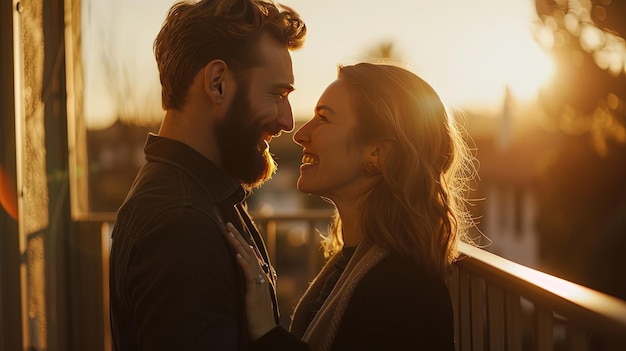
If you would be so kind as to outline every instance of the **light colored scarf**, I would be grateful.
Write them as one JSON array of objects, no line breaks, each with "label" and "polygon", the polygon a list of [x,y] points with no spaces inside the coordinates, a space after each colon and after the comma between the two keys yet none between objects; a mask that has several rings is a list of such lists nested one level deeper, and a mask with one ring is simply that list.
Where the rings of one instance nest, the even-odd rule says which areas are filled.
[{"label": "light colored scarf", "polygon": [[318,297],[327,277],[334,269],[333,265],[340,256],[340,252],[331,257],[311,284],[299,302],[294,312],[290,329],[292,333],[310,346],[311,350],[318,351],[327,351],[331,349],[338,327],[342,319],[347,306],[357,285],[369,270],[388,255],[387,251],[370,243],[362,242],[358,247],[333,289],[321,308],[310,323],[311,306]]}]

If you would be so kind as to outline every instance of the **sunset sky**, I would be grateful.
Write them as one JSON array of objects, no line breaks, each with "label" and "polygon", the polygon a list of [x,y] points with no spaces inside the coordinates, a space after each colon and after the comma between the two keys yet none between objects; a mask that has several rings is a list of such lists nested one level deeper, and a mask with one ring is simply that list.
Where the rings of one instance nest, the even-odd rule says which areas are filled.
[{"label": "sunset sky", "polygon": [[[538,87],[548,79],[552,70],[552,62],[535,40],[538,19],[531,0],[388,0],[382,1],[360,0],[285,0],[284,3],[296,9],[307,22],[308,34],[304,48],[292,53],[297,90],[291,96],[295,119],[306,119],[311,115],[313,107],[326,85],[336,78],[336,65],[369,58],[367,54],[383,42],[393,42],[395,54],[400,56],[400,62],[431,83],[449,105],[463,109],[497,110],[501,107],[505,86],[509,86],[517,100],[534,100]],[[160,89],[152,48],[153,41],[169,8],[174,2],[170,0],[85,0],[83,4],[83,38],[85,66],[85,96],[87,125],[94,128],[106,127],[114,120],[119,110],[140,111],[160,116]],[[130,97],[130,102],[120,102],[116,96]],[[114,77],[126,76],[126,84]]]}]

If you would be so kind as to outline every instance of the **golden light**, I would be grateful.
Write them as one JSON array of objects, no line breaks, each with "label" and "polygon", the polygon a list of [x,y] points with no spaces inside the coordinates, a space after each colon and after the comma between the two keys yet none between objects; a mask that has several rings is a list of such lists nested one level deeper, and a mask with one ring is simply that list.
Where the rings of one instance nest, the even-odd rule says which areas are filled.
[{"label": "golden light", "polygon": [[532,37],[529,28],[517,29],[502,22],[502,26],[489,29],[479,28],[467,34],[468,40],[455,44],[459,53],[448,60],[451,74],[457,81],[457,85],[449,83],[441,85],[440,89],[444,98],[455,105],[471,105],[478,101],[485,105],[500,106],[504,96],[504,91],[507,86],[517,101],[534,101],[541,87],[549,81],[554,72],[554,63],[551,58]]},{"label": "golden light", "polygon": [[[404,62],[435,87],[447,104],[462,108],[476,106],[499,108],[502,104],[505,88],[509,88],[516,100],[534,100],[540,87],[549,80],[555,66],[533,37],[532,21],[538,21],[533,2],[525,0],[505,1],[491,0],[469,1],[458,0],[447,2],[389,0],[384,6],[361,6],[357,12],[352,1],[333,2],[333,11],[328,11],[317,3],[292,0],[282,0],[284,4],[294,7],[306,19],[309,29],[305,47],[292,53],[296,90],[290,97],[295,118],[308,118],[313,105],[326,86],[336,78],[336,65],[346,59],[362,57],[378,44],[392,41],[398,62]],[[133,17],[113,16],[115,6],[100,0],[89,0],[106,9],[92,16],[101,21],[100,26],[106,25],[101,12],[114,19],[119,33],[124,33],[124,39],[112,40],[111,44],[133,43],[120,48],[126,64],[138,61],[141,67],[154,65],[151,43],[171,2],[165,0],[153,1],[143,0],[134,5],[144,10],[151,8],[140,23]],[[107,125],[111,121],[105,121],[100,115],[113,116],[111,97],[92,88],[86,101],[89,126]],[[133,91],[140,91],[149,80],[144,77],[129,80],[137,83],[132,86]],[[100,43],[92,27],[91,36],[86,30],[84,44]],[[92,80],[100,84],[104,80],[92,75]],[[137,37],[127,41],[128,33]],[[149,81],[158,88],[158,81]],[[135,101],[145,101],[133,95]],[[139,70],[131,68],[133,75]]]}]

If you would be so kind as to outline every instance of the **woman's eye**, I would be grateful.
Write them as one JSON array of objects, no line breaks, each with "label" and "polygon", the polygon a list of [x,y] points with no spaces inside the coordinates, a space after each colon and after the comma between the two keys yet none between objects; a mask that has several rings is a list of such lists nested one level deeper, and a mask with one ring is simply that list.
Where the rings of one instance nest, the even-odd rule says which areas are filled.
[{"label": "woman's eye", "polygon": [[327,122],[328,120],[325,116],[321,115],[318,115],[321,121],[322,120],[323,122]]}]

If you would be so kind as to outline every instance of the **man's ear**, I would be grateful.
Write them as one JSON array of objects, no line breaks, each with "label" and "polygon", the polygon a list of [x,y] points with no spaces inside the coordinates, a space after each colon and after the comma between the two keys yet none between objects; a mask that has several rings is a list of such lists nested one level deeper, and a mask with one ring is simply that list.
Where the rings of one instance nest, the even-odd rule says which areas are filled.
[{"label": "man's ear", "polygon": [[223,101],[223,96],[227,83],[228,66],[224,61],[216,59],[209,62],[204,69],[204,86],[205,92],[214,103],[218,104]]}]

